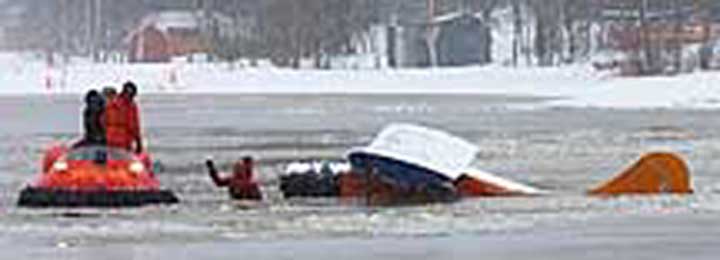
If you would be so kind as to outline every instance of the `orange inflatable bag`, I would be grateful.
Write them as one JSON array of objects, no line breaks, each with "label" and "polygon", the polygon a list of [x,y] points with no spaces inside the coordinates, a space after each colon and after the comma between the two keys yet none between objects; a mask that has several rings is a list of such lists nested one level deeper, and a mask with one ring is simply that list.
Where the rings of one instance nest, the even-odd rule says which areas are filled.
[{"label": "orange inflatable bag", "polygon": [[692,193],[690,175],[688,167],[685,161],[676,154],[667,152],[655,152],[643,155],[637,162],[610,180],[603,183],[587,192],[592,195],[609,195],[632,194],[680,193]]}]

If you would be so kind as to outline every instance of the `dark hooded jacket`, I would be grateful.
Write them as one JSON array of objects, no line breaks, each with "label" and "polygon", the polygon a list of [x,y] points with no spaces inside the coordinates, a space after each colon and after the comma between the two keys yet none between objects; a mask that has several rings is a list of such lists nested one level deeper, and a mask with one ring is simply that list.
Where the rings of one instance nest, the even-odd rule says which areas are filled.
[{"label": "dark hooded jacket", "polygon": [[83,114],[84,137],[83,140],[85,145],[106,145],[106,134],[104,122],[105,104],[104,98],[96,91],[90,91],[85,98],[86,105]]}]

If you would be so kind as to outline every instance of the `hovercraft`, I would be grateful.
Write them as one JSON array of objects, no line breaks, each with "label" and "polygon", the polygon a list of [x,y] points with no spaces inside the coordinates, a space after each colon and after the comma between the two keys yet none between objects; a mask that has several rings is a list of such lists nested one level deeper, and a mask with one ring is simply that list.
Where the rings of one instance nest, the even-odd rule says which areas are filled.
[{"label": "hovercraft", "polygon": [[64,146],[56,146],[46,152],[42,167],[42,174],[33,182],[21,191],[17,204],[22,207],[135,207],[153,204],[172,204],[180,202],[173,192],[162,189],[152,170],[151,162],[147,154],[136,155],[121,149],[101,146],[87,146],[70,149]]}]

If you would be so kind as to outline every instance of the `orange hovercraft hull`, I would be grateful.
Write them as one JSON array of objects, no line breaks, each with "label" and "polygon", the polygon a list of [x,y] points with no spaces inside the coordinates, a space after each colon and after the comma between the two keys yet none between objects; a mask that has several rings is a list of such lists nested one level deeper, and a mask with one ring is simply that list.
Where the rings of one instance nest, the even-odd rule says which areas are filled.
[{"label": "orange hovercraft hull", "polygon": [[103,147],[81,148],[72,150],[61,147],[55,147],[48,151],[43,162],[43,172],[36,180],[21,191],[18,201],[18,206],[29,207],[133,207],[154,204],[172,204],[180,202],[173,192],[161,188],[159,183],[150,169],[150,161],[147,155],[134,155],[118,150]]}]

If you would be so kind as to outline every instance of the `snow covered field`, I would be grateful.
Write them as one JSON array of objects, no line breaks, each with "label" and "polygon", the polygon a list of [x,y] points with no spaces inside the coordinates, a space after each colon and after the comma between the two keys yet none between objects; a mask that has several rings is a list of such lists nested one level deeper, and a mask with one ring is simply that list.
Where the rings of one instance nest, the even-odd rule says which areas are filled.
[{"label": "snow covered field", "polygon": [[17,54],[0,54],[0,95],[46,94],[63,93],[81,93],[90,88],[97,88],[107,85],[118,85],[127,80],[137,81],[144,93],[282,93],[335,94],[365,94],[369,93],[388,94],[418,93],[437,94],[442,93],[455,94],[460,93],[479,94],[526,95],[563,98],[549,102],[554,106],[621,108],[692,108],[697,109],[720,108],[720,90],[713,85],[720,80],[720,72],[700,72],[672,77],[622,78],[596,72],[589,66],[578,65],[555,68],[514,68],[495,65],[490,66],[440,69],[364,70],[294,70],[271,68],[231,68],[226,64],[142,64],[138,65],[118,64],[95,64],[79,61],[67,66],[48,69],[40,59],[24,57]]}]

